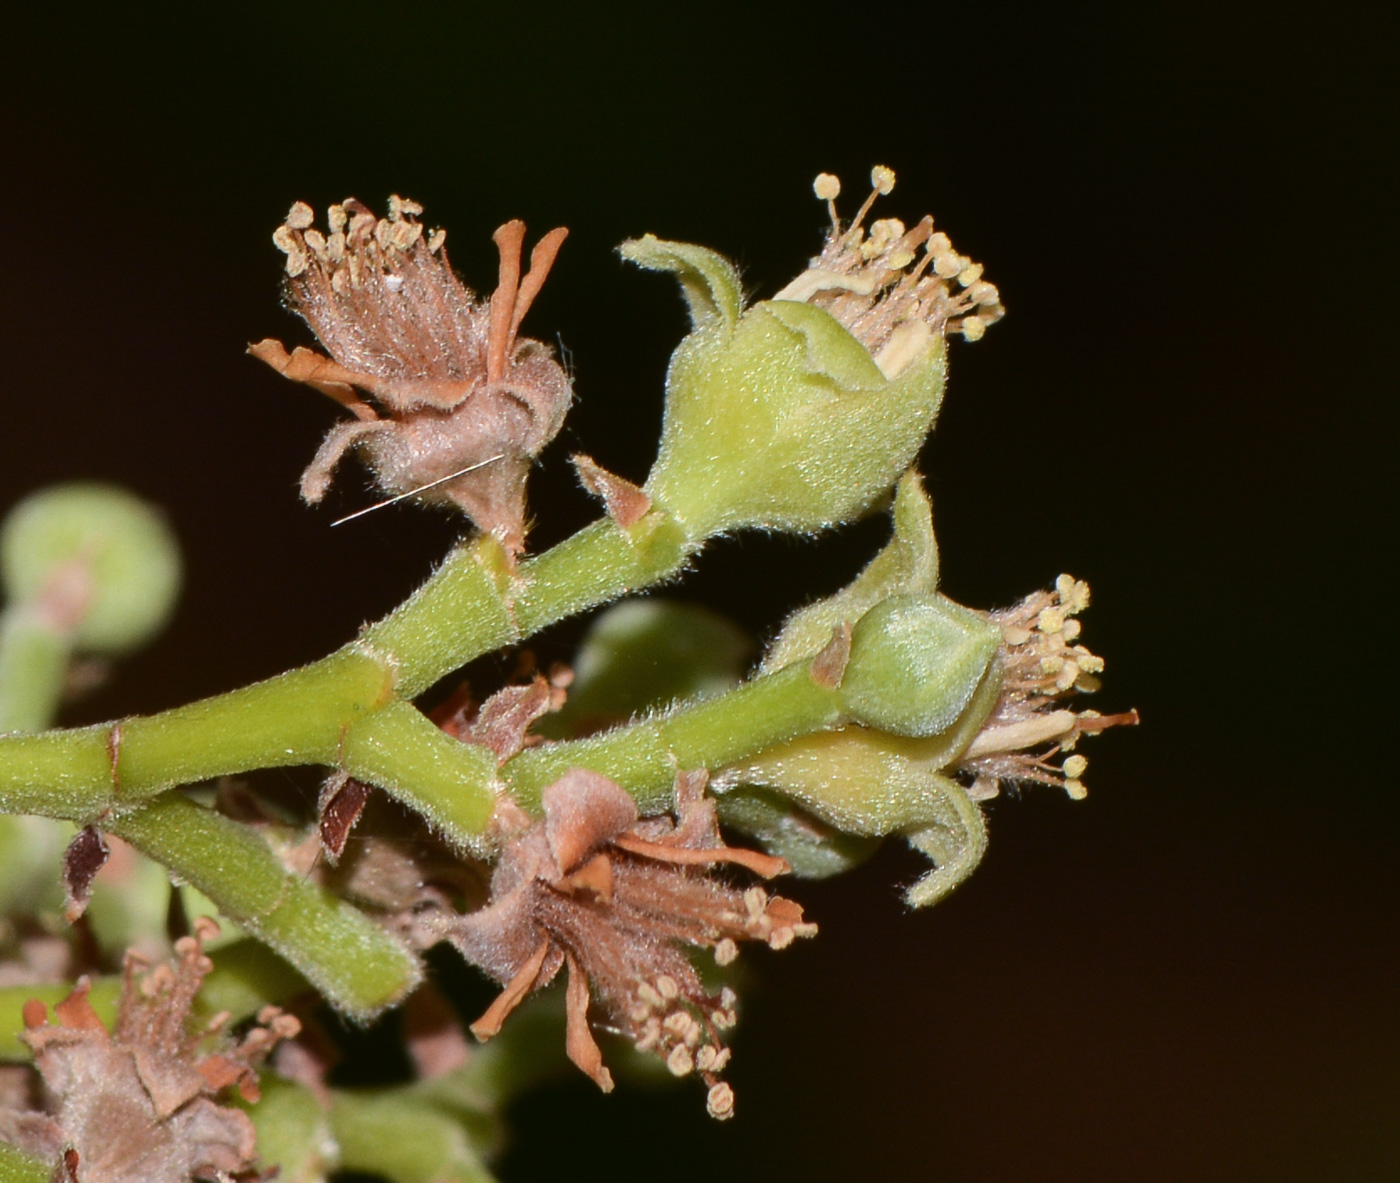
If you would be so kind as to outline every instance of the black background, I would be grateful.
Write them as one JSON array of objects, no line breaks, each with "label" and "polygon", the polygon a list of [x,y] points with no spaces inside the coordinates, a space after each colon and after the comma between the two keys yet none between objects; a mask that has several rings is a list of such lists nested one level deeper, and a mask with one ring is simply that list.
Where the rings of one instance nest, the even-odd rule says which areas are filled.
[{"label": "black background", "polygon": [[[874,162],[900,174],[881,211],[913,221],[928,209],[1001,288],[1010,316],[975,347],[954,343],[949,400],[925,455],[949,594],[976,607],[1007,603],[1068,569],[1094,585],[1085,640],[1110,663],[1100,709],[1140,708],[1144,726],[1091,743],[1086,803],[1047,790],[993,804],[990,856],[971,882],[931,914],[906,915],[894,886],[915,876],[919,860],[893,846],[851,878],[794,889],[823,928],[821,939],[755,965],[732,1073],[741,1115],[723,1128],[705,1120],[695,1088],[600,1097],[580,1077],[520,1104],[505,1180],[561,1179],[1348,1180],[1400,1178],[1400,1098],[1392,586],[1382,570],[1396,534],[1387,465],[1396,442],[1393,369],[1395,152],[1388,38],[1362,6],[1035,6],[677,7],[340,4],[107,12],[66,4],[6,31],[0,504],[47,480],[100,475],[166,504],[189,553],[188,590],[173,629],[70,715],[73,722],[171,706],[321,656],[413,589],[455,535],[449,520],[399,507],[332,531],[330,520],[370,500],[358,469],[314,512],[298,504],[294,485],[335,408],[241,354],[249,340],[308,338],[276,303],[280,259],[268,237],[291,202],[412,195],[451,233],[454,262],[479,289],[495,275],[490,230],[511,216],[573,232],[526,329],[565,343],[577,372],[577,406],[532,485],[540,547],[593,516],[564,461],[576,449],[637,480],[645,475],[660,418],[660,378],[685,318],[670,281],[624,269],[611,247],[643,231],[712,245],[737,259],[758,295],[772,294],[816,248],[824,215],[808,188],[818,170],[844,177],[848,212]],[[675,594],[714,603],[763,636],[796,604],[842,585],[884,535],[878,520],[818,542],[748,536],[717,544]],[[561,654],[578,634],[568,624],[549,634]]]}]

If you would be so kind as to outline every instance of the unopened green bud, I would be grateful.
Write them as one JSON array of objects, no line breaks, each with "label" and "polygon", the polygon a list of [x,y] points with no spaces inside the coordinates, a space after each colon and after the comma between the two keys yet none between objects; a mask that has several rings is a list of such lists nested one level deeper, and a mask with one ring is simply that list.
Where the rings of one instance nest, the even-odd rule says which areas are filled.
[{"label": "unopened green bud", "polygon": [[876,504],[913,460],[932,423],[942,397],[945,353],[942,338],[930,338],[893,377],[887,376],[869,350],[824,309],[796,300],[770,300],[739,313],[742,295],[734,269],[717,254],[692,245],[662,242],[650,236],[624,245],[623,255],[642,266],[677,273],[697,327],[674,352],[667,378],[667,402],[659,455],[646,486],[647,493],[685,526],[692,539],[746,526],[796,531],[816,530],[854,519]]},{"label": "unopened green bud", "polygon": [[888,597],[865,613],[853,630],[850,657],[840,685],[843,707],[859,723],[901,735],[924,738],[946,730],[959,720],[990,671],[995,676],[993,662],[1001,642],[1001,631],[983,617],[940,596],[920,593]]},{"label": "unopened green bud", "polygon": [[97,483],[76,483],[47,488],[26,498],[9,515],[0,534],[0,562],[6,595],[12,605],[35,604],[51,594],[63,583],[75,648],[106,654],[123,652],[144,643],[164,625],[175,603],[182,573],[178,545],[161,512],[123,489]]}]

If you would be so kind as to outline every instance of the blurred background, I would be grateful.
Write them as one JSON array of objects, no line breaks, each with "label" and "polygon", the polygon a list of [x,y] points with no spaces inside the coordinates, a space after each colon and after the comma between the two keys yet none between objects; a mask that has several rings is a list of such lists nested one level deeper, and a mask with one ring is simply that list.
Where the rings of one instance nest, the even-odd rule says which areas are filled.
[{"label": "blurred background", "polygon": [[[10,210],[0,277],[5,365],[0,505],[57,478],[111,478],[165,505],[188,551],[188,588],[173,629],[68,714],[72,723],[173,706],[321,656],[412,590],[457,534],[449,519],[398,506],[333,530],[330,521],[372,500],[353,465],[322,508],[301,506],[295,482],[337,409],[243,354],[250,340],[311,341],[279,304],[274,230],[291,202],[411,195],[449,235],[454,264],[479,291],[495,278],[491,230],[510,216],[572,233],[525,330],[562,344],[576,372],[577,405],[533,482],[536,545],[554,542],[595,515],[565,461],[577,449],[639,481],[653,456],[666,358],[686,325],[672,282],[623,268],[612,247],[641,232],[706,243],[735,257],[757,296],[772,295],[818,248],[825,215],[809,186],[819,170],[840,174],[849,216],[875,162],[896,168],[899,184],[878,210],[911,223],[928,210],[1000,288],[1010,315],[975,346],[954,342],[946,407],[925,456],[949,595],[977,608],[1005,605],[1067,570],[1094,586],[1084,640],[1109,662],[1099,710],[1140,709],[1143,726],[1087,744],[1089,799],[1078,804],[1049,789],[992,803],[990,856],[967,886],[929,914],[907,915],[899,896],[920,860],[894,843],[851,878],[793,887],[823,934],[775,959],[756,954],[732,1069],[740,1117],[715,1126],[694,1088],[598,1095],[580,1075],[517,1106],[506,1183],[559,1178],[1052,1180],[1400,1180],[1400,877],[1390,684],[1395,611],[1383,557],[1394,545],[1394,354],[1395,132],[1388,40],[1364,6],[1140,4],[1105,10],[893,3],[830,14],[807,5],[335,5],[54,7],[9,26],[0,161]],[[672,595],[715,605],[763,639],[791,608],[843,585],[887,534],[878,518],[816,541],[741,536],[715,546]],[[566,656],[582,625],[566,622],[542,639],[544,657]]]}]

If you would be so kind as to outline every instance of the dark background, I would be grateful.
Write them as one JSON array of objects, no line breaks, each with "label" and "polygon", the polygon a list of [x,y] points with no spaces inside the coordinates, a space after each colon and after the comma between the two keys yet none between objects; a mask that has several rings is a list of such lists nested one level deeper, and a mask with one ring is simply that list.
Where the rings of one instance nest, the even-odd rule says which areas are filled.
[{"label": "dark background", "polygon": [[[913,221],[928,209],[1001,288],[1011,314],[978,345],[953,344],[951,393],[926,457],[949,594],[973,606],[1005,604],[1068,569],[1094,585],[1085,640],[1110,663],[1100,709],[1140,708],[1144,726],[1088,745],[1090,798],[1079,805],[1048,789],[991,806],[992,851],[973,881],[930,914],[906,915],[894,886],[915,876],[919,860],[894,846],[849,879],[796,887],[823,936],[756,967],[732,1072],[741,1116],[724,1128],[705,1121],[695,1088],[599,1097],[581,1077],[520,1104],[505,1180],[636,1178],[1030,1180],[1400,1179],[1400,1037],[1392,585],[1380,570],[1393,543],[1394,360],[1381,335],[1396,318],[1391,40],[1363,7],[1206,5],[1008,8],[899,3],[826,12],[807,7],[342,5],[94,15],[72,4],[9,30],[4,82],[3,433],[0,504],[49,479],[110,477],[166,505],[189,554],[188,591],[172,631],[70,715],[73,722],[175,705],[322,655],[414,588],[455,535],[448,520],[399,507],[332,531],[328,522],[370,500],[357,468],[317,511],[299,505],[294,484],[336,409],[241,354],[252,339],[309,340],[276,302],[280,259],[268,237],[291,202],[412,195],[451,233],[454,262],[479,289],[495,275],[489,231],[510,216],[573,231],[527,330],[565,343],[577,372],[577,406],[532,486],[541,547],[593,516],[564,461],[576,449],[637,480],[645,475],[660,418],[660,378],[685,319],[670,282],[624,269],[611,247],[643,231],[710,244],[737,258],[758,295],[772,294],[817,247],[824,214],[808,188],[818,170],[842,175],[848,214],[874,162],[900,174],[881,211]],[[844,583],[885,533],[878,520],[816,543],[746,536],[715,546],[676,594],[716,604],[762,636],[793,606]],[[550,635],[561,654],[578,634],[569,624]]]}]

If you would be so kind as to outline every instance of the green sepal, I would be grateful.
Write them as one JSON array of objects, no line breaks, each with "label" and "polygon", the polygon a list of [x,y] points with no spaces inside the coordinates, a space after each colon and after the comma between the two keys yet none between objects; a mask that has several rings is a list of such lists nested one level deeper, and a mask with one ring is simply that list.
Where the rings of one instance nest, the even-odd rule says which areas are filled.
[{"label": "green sepal", "polygon": [[663,240],[648,234],[640,238],[624,242],[618,249],[623,258],[647,270],[670,272],[676,276],[689,309],[693,328],[698,331],[716,328],[732,330],[742,311],[743,293],[738,272],[728,260],[711,249],[692,244]]},{"label": "green sepal", "polygon": [[[956,782],[938,772],[934,762],[945,758],[949,745],[936,739],[910,739],[855,727],[797,738],[725,771],[715,784],[721,795],[721,816],[726,816],[729,798],[752,800],[760,790],[787,797],[807,813],[845,835],[874,838],[899,833],[937,865],[907,890],[906,901],[913,907],[924,907],[940,899],[970,875],[986,850],[986,832],[979,807]],[[960,733],[956,741],[967,746]]]},{"label": "green sepal", "polygon": [[850,585],[834,595],[803,608],[791,615],[764,657],[760,670],[766,673],[815,655],[828,643],[834,630],[844,622],[854,625],[871,607],[894,594],[935,591],[938,577],[938,552],[933,528],[931,506],[920,475],[912,469],[899,478],[893,508],[893,536]]},{"label": "green sepal", "polygon": [[864,346],[824,310],[796,302],[771,300],[748,309],[731,331],[695,331],[673,353],[667,380],[667,403],[659,456],[646,485],[646,493],[683,523],[694,540],[741,526],[808,532],[856,519],[877,504],[915,457],[936,415],[944,387],[944,346],[939,340],[893,381],[885,378]]},{"label": "green sepal", "polygon": [[877,836],[848,834],[821,820],[779,791],[761,786],[747,784],[722,794],[718,801],[719,817],[725,825],[757,842],[767,853],[786,859],[795,876],[814,879],[827,878],[853,869],[872,855],[882,840]]}]

